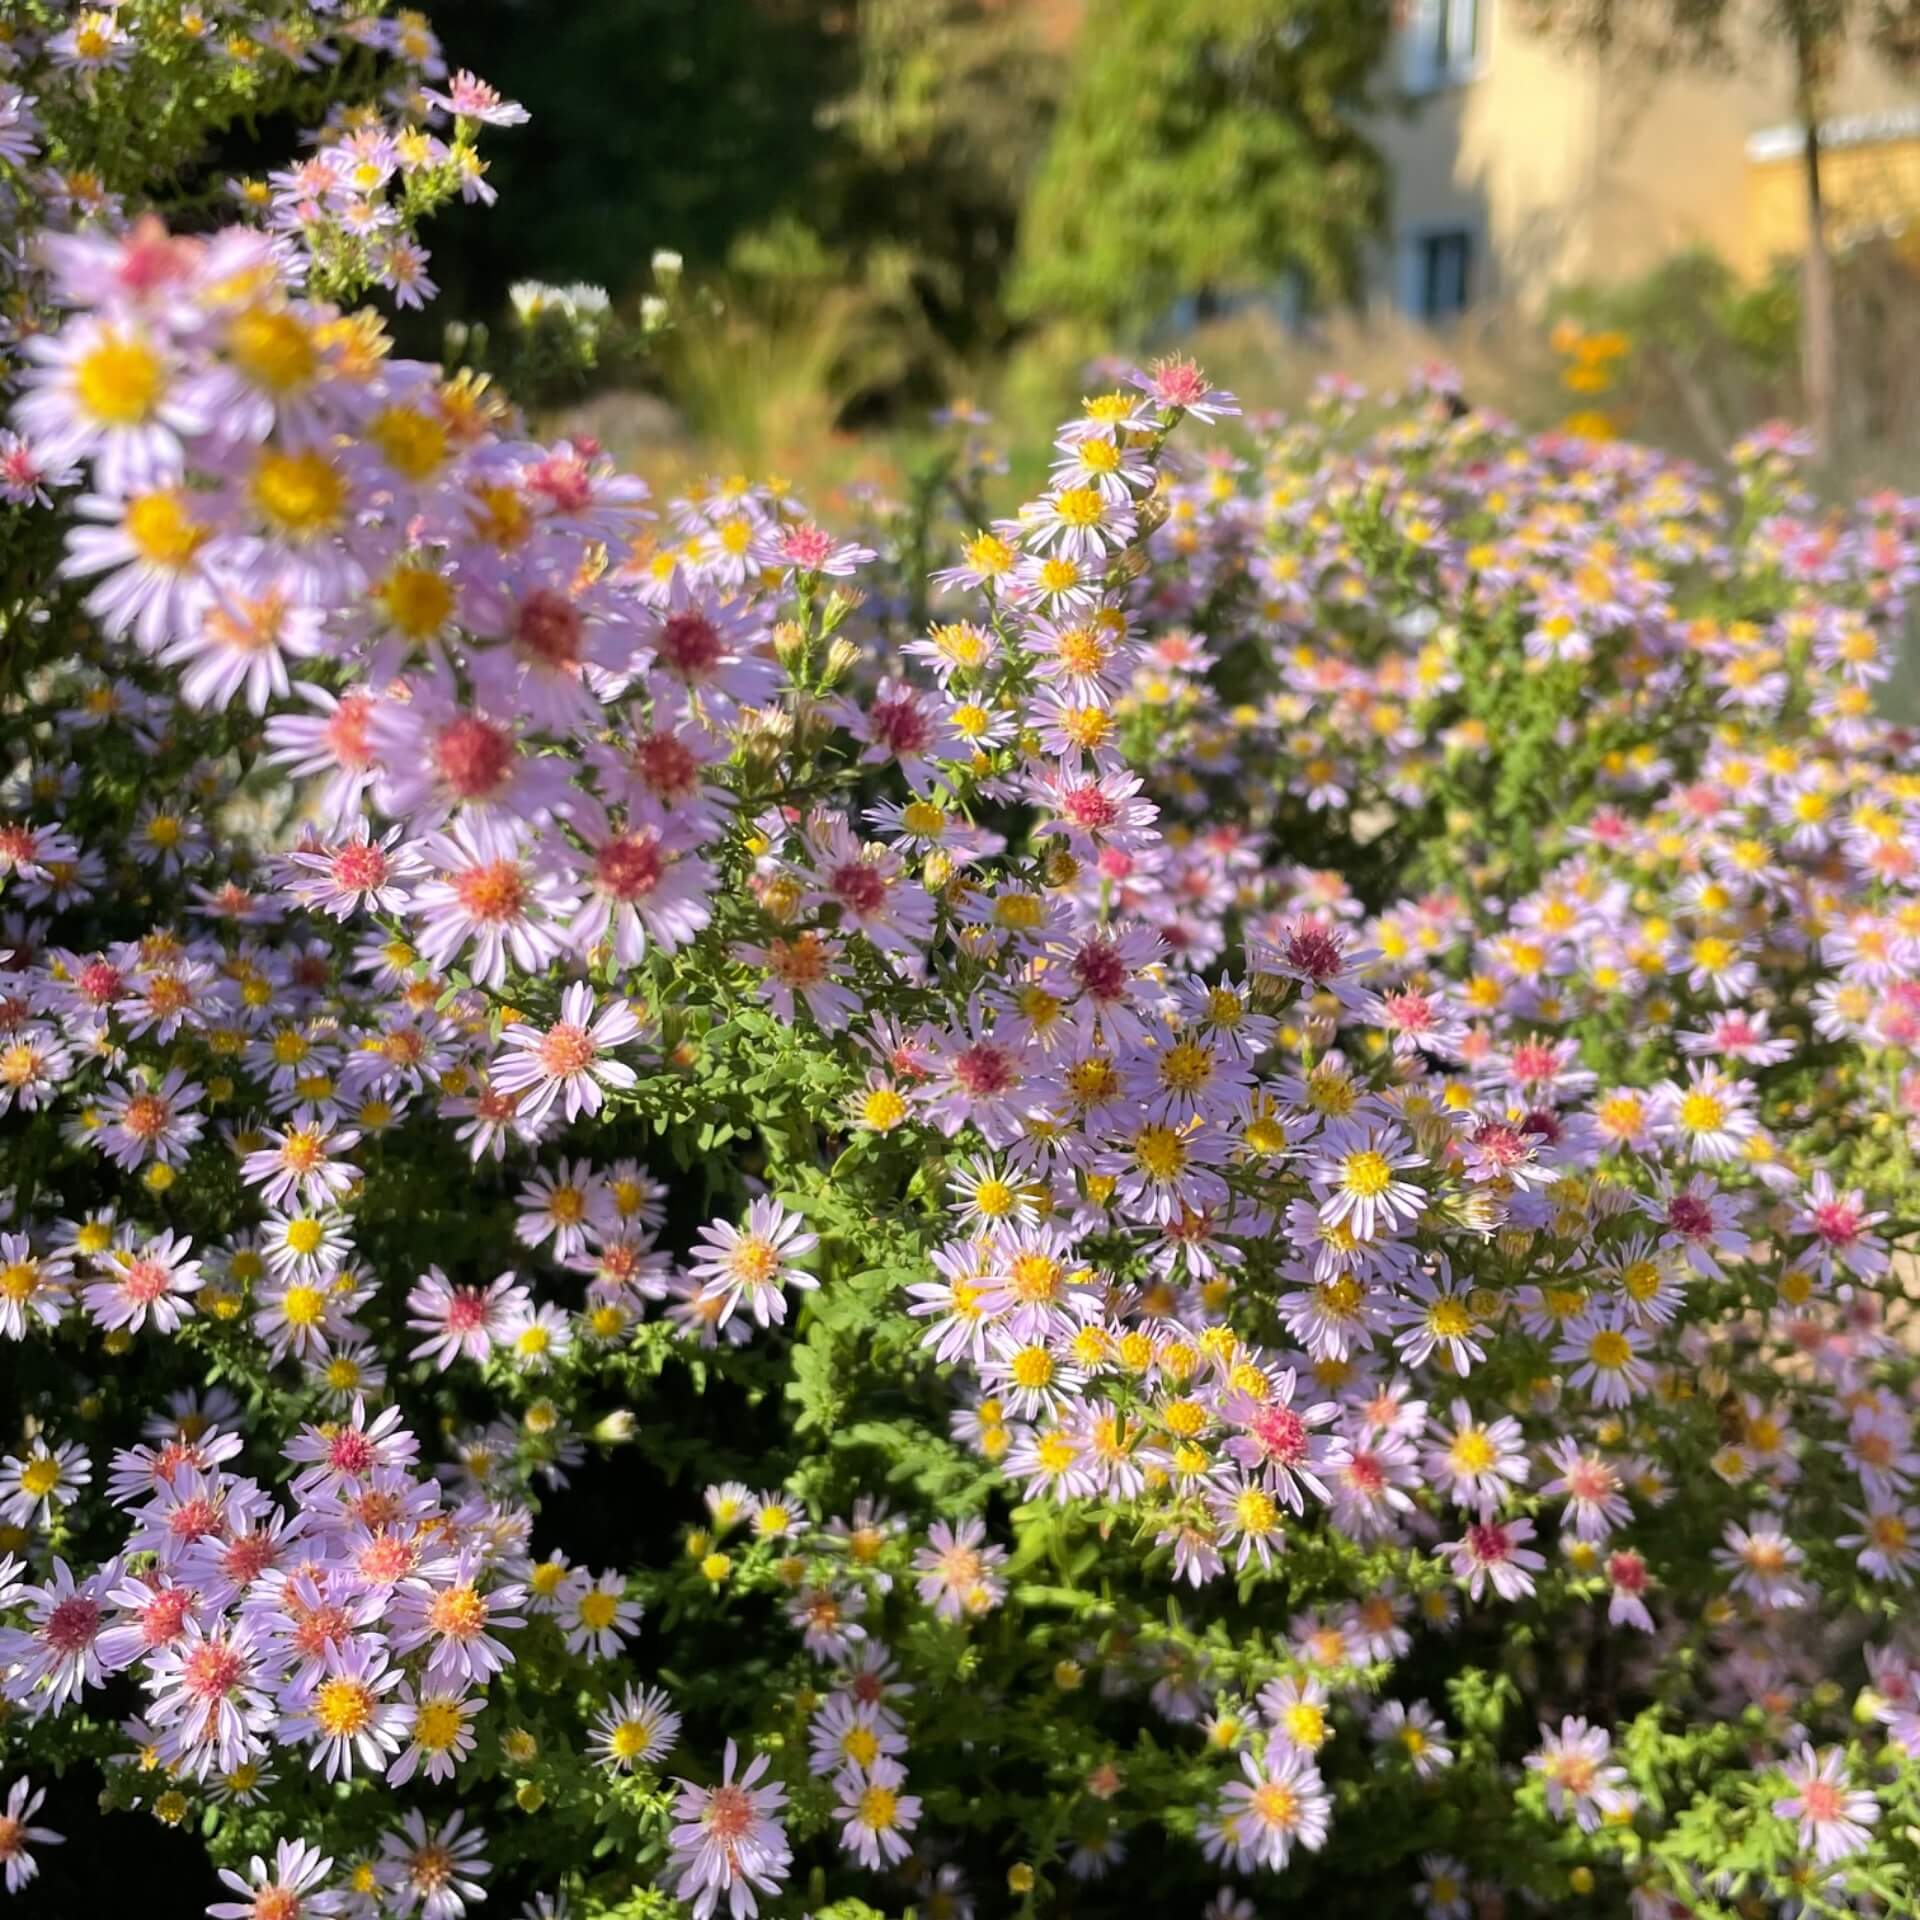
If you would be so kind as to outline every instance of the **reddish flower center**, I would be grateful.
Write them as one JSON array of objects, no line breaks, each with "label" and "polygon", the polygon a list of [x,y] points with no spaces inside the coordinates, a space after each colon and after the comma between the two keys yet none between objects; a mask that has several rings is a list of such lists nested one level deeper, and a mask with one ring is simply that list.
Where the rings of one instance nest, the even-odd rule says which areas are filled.
[{"label": "reddish flower center", "polygon": [[1681,1193],[1673,1197],[1668,1208],[1668,1223],[1677,1233],[1689,1238],[1700,1238],[1710,1236],[1714,1226],[1712,1212],[1706,1201],[1689,1193]]},{"label": "reddish flower center", "polygon": [[569,1022],[557,1023],[543,1035],[536,1050],[539,1065],[549,1077],[560,1079],[584,1072],[597,1057],[598,1047],[591,1035],[579,1026]]},{"label": "reddish flower center", "polygon": [[581,512],[592,503],[592,483],[584,462],[576,456],[555,453],[540,461],[526,472],[525,481],[529,489],[547,499],[558,512],[572,514]]},{"label": "reddish flower center", "polygon": [[562,594],[550,588],[535,589],[520,605],[514,639],[520,649],[545,665],[558,670],[578,670],[585,622],[578,608]]},{"label": "reddish flower center", "polygon": [[509,921],[519,917],[525,904],[526,886],[516,863],[503,860],[465,870],[453,879],[453,891],[469,917],[477,921]]},{"label": "reddish flower center", "polygon": [[336,850],[330,862],[331,875],[336,885],[344,889],[356,891],[376,889],[385,883],[388,870],[386,856],[380,847],[371,843],[353,843]]},{"label": "reddish flower center", "polygon": [[191,1600],[191,1594],[185,1589],[171,1588],[159,1593],[141,1608],[139,1616],[139,1630],[143,1645],[151,1648],[163,1645],[178,1637],[183,1628]]},{"label": "reddish flower center", "polygon": [[1514,1048],[1510,1068],[1510,1078],[1521,1084],[1552,1079],[1556,1075],[1558,1064],[1555,1051],[1548,1043],[1534,1041],[1522,1043]]},{"label": "reddish flower center", "polygon": [[142,1306],[150,1305],[169,1291],[172,1276],[169,1267],[155,1260],[135,1260],[124,1270],[121,1285],[129,1299]]},{"label": "reddish flower center", "polygon": [[673,614],[665,623],[657,645],[657,657],[672,673],[688,680],[709,675],[722,660],[725,650],[720,633],[703,614],[688,611]]},{"label": "reddish flower center", "polygon": [[1309,921],[1289,930],[1284,951],[1285,964],[1293,971],[1317,982],[1328,980],[1338,975],[1342,966],[1342,952],[1336,937],[1321,923]]},{"label": "reddish flower center", "polygon": [[692,792],[697,782],[699,763],[688,747],[672,733],[658,732],[637,739],[632,750],[631,763],[635,775],[650,792],[664,799],[681,798]]},{"label": "reddish flower center", "polygon": [[1800,1796],[1806,1819],[1816,1823],[1836,1822],[1843,1817],[1843,1803],[1839,1789],[1832,1783],[1822,1778],[1816,1778],[1809,1781],[1802,1787]]},{"label": "reddish flower center", "polygon": [[1496,1564],[1504,1561],[1509,1555],[1511,1543],[1507,1529],[1497,1523],[1477,1522],[1468,1527],[1466,1536],[1470,1552],[1475,1560],[1483,1564]]},{"label": "reddish flower center", "polygon": [[648,897],[657,887],[664,871],[662,851],[658,838],[650,833],[633,833],[608,842],[598,850],[595,860],[595,881],[599,890],[624,903]]},{"label": "reddish flower center", "polygon": [[952,1074],[955,1082],[966,1093],[975,1097],[991,1096],[1007,1091],[1015,1082],[1013,1063],[1007,1052],[994,1043],[981,1041],[963,1050],[953,1059]]},{"label": "reddish flower center", "polygon": [[446,785],[462,799],[473,800],[497,792],[511,770],[515,756],[514,743],[506,730],[474,714],[463,714],[450,722],[432,739],[431,754],[435,768]]},{"label": "reddish flower center", "polygon": [[476,1331],[485,1326],[488,1312],[485,1299],[476,1288],[456,1288],[445,1310],[445,1325],[450,1332],[464,1334]]},{"label": "reddish flower center", "polygon": [[835,868],[829,876],[829,889],[840,903],[850,911],[863,917],[872,915],[884,904],[888,891],[886,879],[873,863],[862,860],[843,864]]},{"label": "reddish flower center", "polygon": [[244,1676],[245,1664],[240,1655],[227,1645],[215,1642],[202,1642],[190,1650],[183,1661],[181,1671],[182,1682],[187,1691],[201,1700],[216,1701],[228,1695]]},{"label": "reddish flower center", "polygon": [[1307,1452],[1307,1428],[1301,1417],[1287,1406],[1261,1407],[1250,1424],[1251,1432],[1269,1459],[1285,1464],[1294,1464],[1304,1459]]},{"label": "reddish flower center", "polygon": [[96,1006],[107,1004],[118,998],[122,989],[123,979],[119,971],[105,961],[95,961],[83,969],[76,982],[78,990],[85,999]]},{"label": "reddish flower center", "polygon": [[1863,1228],[1861,1215],[1857,1206],[1849,1200],[1840,1199],[1811,1207],[1809,1216],[1817,1236],[1831,1246],[1845,1246],[1860,1238]]},{"label": "reddish flower center", "polygon": [[227,1546],[221,1557],[221,1565],[228,1578],[242,1586],[249,1584],[274,1563],[276,1551],[272,1535],[256,1532],[242,1535]]},{"label": "reddish flower center", "polygon": [[41,1631],[46,1645],[57,1653],[71,1655],[89,1648],[100,1631],[101,1611],[95,1602],[83,1595],[73,1594],[59,1601],[50,1612]]},{"label": "reddish flower center", "polygon": [[1070,789],[1063,794],[1059,803],[1062,814],[1075,825],[1085,830],[1093,831],[1112,826],[1119,819],[1119,804],[1097,785],[1088,784]]},{"label": "reddish flower center", "polygon": [[895,700],[877,701],[870,710],[869,719],[875,740],[897,755],[906,755],[923,751],[933,736],[931,722],[911,695]]},{"label": "reddish flower center", "polygon": [[372,710],[370,696],[351,692],[341,700],[324,727],[324,738],[328,750],[340,767],[356,771],[371,767],[374,759],[368,735],[368,725]]},{"label": "reddish flower center", "polygon": [[1091,997],[1101,1000],[1117,1000],[1125,993],[1129,978],[1129,969],[1119,950],[1109,942],[1095,939],[1082,946],[1074,955],[1071,966],[1073,976]]}]

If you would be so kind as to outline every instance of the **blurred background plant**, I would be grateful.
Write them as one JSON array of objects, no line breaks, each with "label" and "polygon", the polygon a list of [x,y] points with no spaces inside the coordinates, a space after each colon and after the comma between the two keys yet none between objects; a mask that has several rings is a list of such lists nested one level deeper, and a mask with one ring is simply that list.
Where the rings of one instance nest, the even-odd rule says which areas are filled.
[{"label": "blurred background plant", "polygon": [[[413,341],[495,374],[536,411],[599,438],[664,486],[713,469],[783,476],[825,507],[850,489],[903,489],[953,435],[930,417],[959,400],[1006,420],[1051,418],[1073,403],[1102,355],[1194,350],[1258,408],[1293,407],[1336,370],[1386,390],[1434,359],[1457,366],[1467,397],[1530,426],[1634,436],[1709,463],[1763,419],[1806,416],[1805,262],[1791,251],[1758,274],[1697,245],[1627,278],[1561,283],[1545,302],[1496,289],[1433,321],[1382,295],[1397,189],[1386,132],[1456,106],[1415,86],[1401,50],[1429,38],[1471,78],[1497,16],[1505,48],[1521,38],[1509,0],[771,0],[613,0],[558,10],[534,0],[466,0],[448,33],[459,61],[513,74],[534,118],[487,157],[498,208],[454,208],[435,231],[441,310],[473,318],[459,339]],[[1901,217],[1826,224],[1837,348],[1825,490],[1831,496],[1911,484],[1920,431],[1920,248]],[[1621,8],[1530,5],[1525,18],[1588,43]],[[1713,51],[1679,34],[1686,8],[1650,7],[1672,70]],[[1046,445],[1006,444],[1005,505],[1044,467]],[[1750,14],[1768,34],[1770,0],[1715,0],[1716,32]],[[1905,0],[1872,14],[1876,48],[1898,45],[1882,28]],[[696,302],[700,326],[674,324]]]}]

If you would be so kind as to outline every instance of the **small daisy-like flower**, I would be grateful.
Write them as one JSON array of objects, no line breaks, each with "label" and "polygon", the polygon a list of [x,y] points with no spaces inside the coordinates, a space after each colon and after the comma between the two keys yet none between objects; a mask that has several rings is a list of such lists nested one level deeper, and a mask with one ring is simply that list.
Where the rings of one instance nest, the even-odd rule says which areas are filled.
[{"label": "small daisy-like flower", "polygon": [[1596,1406],[1623,1407],[1647,1391],[1653,1380],[1652,1371],[1641,1356],[1646,1336],[1639,1324],[1620,1306],[1578,1316],[1552,1353],[1555,1363],[1569,1368],[1568,1385],[1586,1390]]},{"label": "small daisy-like flower", "polygon": [[505,1341],[507,1327],[514,1313],[530,1303],[531,1295],[512,1272],[503,1273],[485,1287],[452,1284],[437,1267],[430,1267],[407,1297],[409,1328],[426,1336],[410,1353],[409,1358],[431,1358],[442,1371],[463,1357],[483,1365],[496,1347]]},{"label": "small daisy-like flower", "polygon": [[1448,1556],[1455,1577],[1465,1584],[1471,1598],[1478,1600],[1489,1584],[1501,1599],[1514,1601],[1534,1592],[1533,1574],[1545,1569],[1544,1557],[1524,1544],[1534,1536],[1533,1523],[1525,1517],[1500,1521],[1485,1516],[1468,1526],[1462,1538],[1440,1549]]},{"label": "small daisy-like flower", "polygon": [[1573,1818],[1582,1831],[1590,1832],[1631,1804],[1625,1767],[1610,1760],[1611,1737],[1605,1728],[1592,1726],[1581,1716],[1566,1716],[1557,1732],[1541,1725],[1541,1746],[1526,1758],[1526,1767],[1545,1782],[1548,1811],[1557,1819]]},{"label": "small daisy-like flower", "polygon": [[1800,1846],[1824,1869],[1867,1847],[1881,1808],[1873,1792],[1849,1786],[1845,1751],[1837,1746],[1818,1754],[1810,1743],[1802,1743],[1799,1754],[1782,1769],[1793,1792],[1774,1801],[1771,1809],[1776,1816],[1798,1822]]},{"label": "small daisy-like flower", "polygon": [[388,1767],[385,1778],[392,1787],[403,1784],[420,1770],[430,1782],[453,1778],[462,1760],[475,1749],[476,1739],[471,1724],[485,1702],[454,1687],[424,1686],[416,1699],[409,1687],[402,1686],[399,1703],[408,1716],[405,1727],[406,1746]]},{"label": "small daisy-like flower", "polygon": [[670,1696],[662,1689],[630,1686],[620,1695],[608,1701],[594,1720],[588,1739],[589,1754],[603,1765],[619,1772],[656,1762],[672,1749],[678,1737],[682,1717],[672,1709]]},{"label": "small daisy-like flower", "polygon": [[82,1297],[89,1316],[103,1329],[137,1332],[150,1320],[158,1333],[171,1334],[195,1311],[190,1296],[202,1288],[201,1261],[187,1258],[193,1242],[166,1231],[136,1246],[118,1247],[100,1263],[108,1277],[84,1287]]},{"label": "small daisy-like flower", "polygon": [[673,1809],[668,1874],[679,1874],[673,1889],[676,1899],[692,1900],[695,1920],[707,1920],[725,1895],[733,1920],[747,1920],[758,1911],[755,1893],[777,1894],[791,1869],[791,1851],[778,1816],[787,1802],[783,1784],[756,1785],[771,1764],[766,1754],[756,1755],[736,1783],[737,1747],[730,1739],[725,1745],[721,1782],[707,1789],[681,1778]]},{"label": "small daisy-like flower", "polygon": [[789,1285],[805,1290],[818,1287],[819,1279],[792,1263],[818,1246],[818,1236],[804,1230],[803,1217],[764,1196],[751,1202],[744,1226],[716,1220],[701,1230],[689,1276],[704,1283],[703,1297],[719,1304],[718,1324],[723,1326],[745,1305],[761,1328],[784,1323],[786,1315],[784,1288]]},{"label": "small daisy-like flower", "polygon": [[375,1878],[401,1917],[419,1913],[421,1920],[462,1920],[469,1903],[486,1899],[482,1880],[490,1868],[482,1853],[486,1837],[477,1829],[465,1830],[465,1814],[457,1811],[432,1830],[417,1809],[406,1813],[398,1830],[384,1834]]},{"label": "small daisy-like flower", "polygon": [[1309,1174],[1320,1201],[1321,1217],[1330,1224],[1346,1224],[1356,1239],[1364,1243],[1406,1227],[1426,1209],[1427,1200],[1422,1188],[1397,1176],[1406,1169],[1426,1164],[1425,1156],[1411,1150],[1405,1135],[1392,1126],[1342,1121],[1330,1125],[1315,1144],[1316,1154]]},{"label": "small daisy-like flower", "polygon": [[352,1778],[356,1757],[363,1770],[380,1776],[400,1747],[410,1717],[405,1703],[388,1697],[402,1684],[403,1670],[389,1665],[387,1651],[379,1642],[355,1635],[345,1642],[326,1645],[321,1673],[285,1701],[280,1730],[285,1740],[311,1742],[310,1765],[331,1780]]},{"label": "small daisy-like flower", "polygon": [[58,1846],[65,1838],[53,1830],[31,1824],[46,1798],[44,1789],[36,1790],[27,1776],[13,1782],[0,1815],[0,1868],[8,1894],[16,1893],[37,1875],[38,1865],[29,1849],[34,1846]]},{"label": "small daisy-like flower", "polygon": [[569,1651],[595,1659],[616,1659],[623,1650],[624,1641],[638,1630],[642,1610],[639,1603],[626,1599],[624,1577],[613,1571],[594,1576],[579,1568],[569,1578],[559,1593],[556,1611]]},{"label": "small daisy-like flower", "polygon": [[938,1520],[930,1527],[927,1544],[915,1552],[913,1564],[919,1598],[943,1619],[957,1620],[989,1613],[1004,1597],[1005,1585],[995,1576],[1007,1557],[1005,1549],[986,1543],[987,1531],[983,1520],[972,1516],[953,1526]]},{"label": "small daisy-like flower", "polygon": [[901,1793],[907,1773],[897,1760],[883,1754],[866,1767],[851,1767],[834,1783],[841,1800],[831,1816],[842,1825],[841,1846],[870,1870],[877,1871],[905,1859],[912,1849],[907,1836],[919,1823],[921,1803],[918,1797]]},{"label": "small daisy-like flower", "polygon": [[1453,1764],[1454,1754],[1447,1742],[1447,1728],[1424,1700],[1408,1704],[1390,1700],[1375,1711],[1369,1722],[1369,1734],[1383,1751],[1402,1753],[1418,1778],[1429,1779]]},{"label": "small daisy-like flower", "polygon": [[44,1437],[36,1434],[23,1456],[7,1455],[0,1465],[0,1518],[15,1526],[48,1526],[56,1511],[71,1504],[92,1480],[92,1465],[87,1451],[76,1442],[63,1442],[50,1449]]},{"label": "small daisy-like flower", "polygon": [[1224,1787],[1215,1815],[1199,1829],[1204,1842],[1210,1838],[1217,1850],[1211,1857],[1229,1858],[1242,1869],[1284,1870],[1296,1844],[1313,1853],[1324,1847],[1331,1823],[1331,1799],[1311,1758],[1297,1748],[1273,1742],[1262,1761],[1249,1752],[1240,1755],[1243,1778]]},{"label": "small daisy-like flower", "polygon": [[281,1839],[277,1842],[273,1862],[255,1854],[245,1877],[230,1868],[219,1871],[221,1883],[243,1898],[208,1907],[209,1920],[330,1920],[341,1913],[345,1894],[323,1890],[323,1884],[333,1869],[333,1860],[305,1841]]},{"label": "small daisy-like flower", "polygon": [[599,1112],[607,1090],[625,1091],[637,1083],[634,1069],[608,1055],[640,1038],[641,1024],[625,1001],[611,1000],[595,1012],[593,989],[584,982],[575,982],[563,994],[559,1018],[544,1029],[525,1023],[509,1026],[502,1037],[503,1052],[491,1068],[492,1083],[504,1093],[521,1095],[521,1111],[537,1117],[558,1099],[568,1121]]}]

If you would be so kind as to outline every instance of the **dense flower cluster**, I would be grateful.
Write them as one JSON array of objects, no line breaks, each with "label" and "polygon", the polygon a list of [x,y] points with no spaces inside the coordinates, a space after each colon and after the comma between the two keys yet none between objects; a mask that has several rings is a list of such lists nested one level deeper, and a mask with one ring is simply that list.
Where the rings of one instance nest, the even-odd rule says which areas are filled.
[{"label": "dense flower cluster", "polygon": [[[21,347],[9,456],[18,522],[58,526],[63,558],[8,694],[0,1095],[8,1142],[0,1333],[23,1418],[0,1473],[0,1656],[11,1789],[0,1837],[9,1888],[31,1877],[48,1763],[97,1762],[112,1805],[205,1821],[239,1920],[426,1915],[528,1893],[540,1914],[815,1912],[842,1891],[950,1918],[1078,1899],[1125,1860],[1159,1910],[1249,1914],[1257,1898],[1406,1903],[1435,1918],[1609,1890],[1637,1914],[1899,1910],[1920,1784],[1920,1650],[1899,1624],[1920,1558],[1912,1351],[1899,1309],[1920,1089],[1920,785],[1872,701],[1919,570],[1914,502],[1816,519],[1778,433],[1743,446],[1730,492],[1636,447],[1519,435],[1426,374],[1384,414],[1347,387],[1198,456],[1169,440],[1236,412],[1189,362],[1125,369],[1060,432],[1042,495],[957,544],[923,625],[897,514],[843,538],[773,488],[727,481],[661,507],[588,441],[541,442],[481,384],[396,356],[379,320],[335,295],[382,279],[381,196],[516,113],[397,20],[377,32],[426,86],[392,129],[342,115],[314,159],[241,202],[251,221],[192,238],[113,208],[31,247],[31,296],[55,311]],[[0,92],[5,164],[36,178],[33,103]],[[135,7],[75,17],[107,66]]]}]

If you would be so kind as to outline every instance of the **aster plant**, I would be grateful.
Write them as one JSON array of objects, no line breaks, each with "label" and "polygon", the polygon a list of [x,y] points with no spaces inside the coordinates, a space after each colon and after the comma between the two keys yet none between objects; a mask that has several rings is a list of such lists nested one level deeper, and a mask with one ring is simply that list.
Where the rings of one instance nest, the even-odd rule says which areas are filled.
[{"label": "aster plant", "polygon": [[[1744,442],[1720,481],[1633,446],[1537,436],[1457,403],[1443,368],[1380,400],[1330,382],[1305,418],[1248,420],[1188,362],[1115,369],[1058,437],[1043,495],[911,575],[941,531],[878,499],[842,530],[745,481],[659,503],[586,440],[546,443],[484,385],[399,356],[359,293],[510,102],[444,63],[425,23],[348,9],[239,15],[183,52],[175,8],[36,14],[0,84],[13,204],[8,658],[0,897],[0,1347],[9,1431],[0,1476],[0,1867],[30,1901],[76,1795],[205,1836],[207,1913],[241,1919],[694,1916],[1552,1909],[1683,1915],[1901,1912],[1914,1866],[1920,1655],[1904,1617],[1920,1552],[1907,1272],[1920,1101],[1920,790],[1874,700],[1918,570],[1912,502],[1815,515],[1786,428]],[[207,227],[55,193],[50,158],[126,64],[239,61],[268,29],[377,53],[384,111],[338,111],[303,161]]]}]

